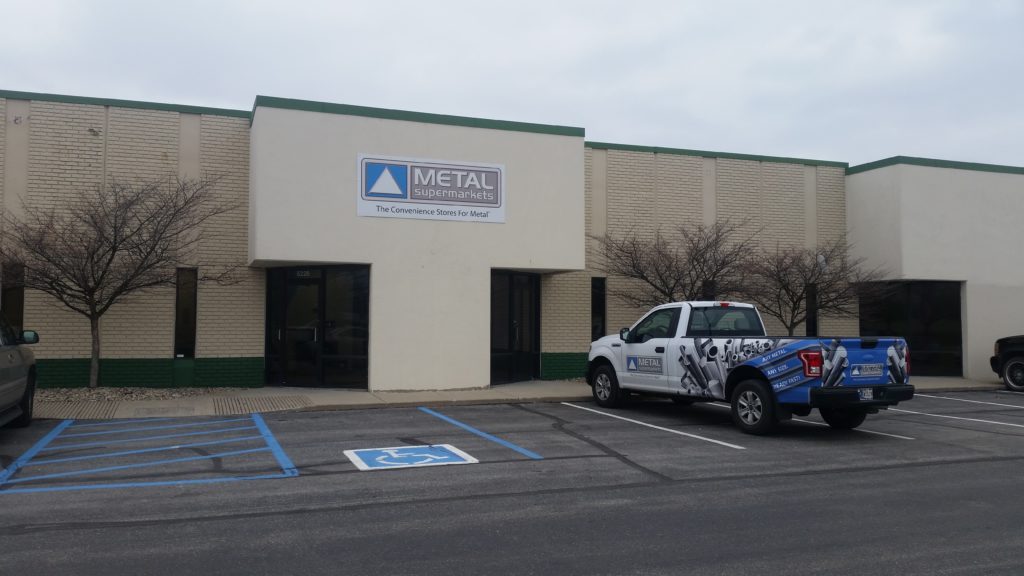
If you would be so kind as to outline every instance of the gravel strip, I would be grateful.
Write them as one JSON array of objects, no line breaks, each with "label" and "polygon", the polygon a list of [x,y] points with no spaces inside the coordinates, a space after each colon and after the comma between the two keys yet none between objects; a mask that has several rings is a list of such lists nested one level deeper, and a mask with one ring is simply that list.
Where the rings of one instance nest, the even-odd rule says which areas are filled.
[{"label": "gravel strip", "polygon": [[217,394],[218,395],[229,394],[253,390],[249,388],[156,388],[134,387],[99,387],[94,389],[86,388],[49,388],[36,390],[36,401],[70,402],[85,401],[120,401],[173,399]]}]

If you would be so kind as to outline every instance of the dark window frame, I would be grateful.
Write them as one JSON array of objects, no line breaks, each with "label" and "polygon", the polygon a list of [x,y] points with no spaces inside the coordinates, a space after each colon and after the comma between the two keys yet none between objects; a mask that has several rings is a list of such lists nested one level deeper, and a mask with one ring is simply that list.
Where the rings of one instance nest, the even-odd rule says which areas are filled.
[{"label": "dark window frame", "polygon": [[17,334],[24,329],[24,305],[25,299],[24,276],[24,269],[21,265],[8,263],[3,265],[0,275],[0,308],[0,314]]},{"label": "dark window frame", "polygon": [[[591,316],[592,342],[608,334],[607,295],[607,279],[604,277],[591,277]],[[599,294],[599,298],[595,296]]]},{"label": "dark window frame", "polygon": [[[196,358],[196,352],[198,321],[198,288],[199,280],[198,267],[180,267],[176,269],[175,288],[175,317],[174,340],[174,358]],[[183,298],[191,298],[191,319],[182,323],[183,305]],[[192,275],[190,292],[183,295],[183,273],[188,273]]]}]

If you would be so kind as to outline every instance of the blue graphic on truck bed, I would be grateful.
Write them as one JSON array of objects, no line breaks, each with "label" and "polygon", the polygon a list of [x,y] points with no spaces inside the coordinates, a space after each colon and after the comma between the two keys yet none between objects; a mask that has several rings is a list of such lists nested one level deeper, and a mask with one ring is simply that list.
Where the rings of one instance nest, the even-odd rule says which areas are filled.
[{"label": "blue graphic on truck bed", "polygon": [[[847,385],[869,385],[904,384],[907,380],[905,340],[894,338],[873,340],[870,344],[859,338],[822,340],[802,338],[754,338],[720,339],[694,337],[684,339],[683,345],[679,346],[679,361],[684,369],[680,383],[682,395],[725,399],[725,383],[730,373],[739,366],[748,366],[758,369],[767,379],[781,402],[807,403],[808,391],[811,387],[835,388]],[[799,354],[804,351],[821,352],[820,373],[808,376]],[[855,374],[850,366],[859,367]]]}]

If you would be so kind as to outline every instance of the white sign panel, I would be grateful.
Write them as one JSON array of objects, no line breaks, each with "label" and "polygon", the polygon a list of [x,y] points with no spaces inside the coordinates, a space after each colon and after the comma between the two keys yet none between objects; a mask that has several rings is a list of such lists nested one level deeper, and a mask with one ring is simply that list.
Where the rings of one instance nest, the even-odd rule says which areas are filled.
[{"label": "white sign panel", "polygon": [[503,166],[494,164],[462,163],[371,155],[360,155],[358,159],[358,216],[504,223],[506,199]]}]

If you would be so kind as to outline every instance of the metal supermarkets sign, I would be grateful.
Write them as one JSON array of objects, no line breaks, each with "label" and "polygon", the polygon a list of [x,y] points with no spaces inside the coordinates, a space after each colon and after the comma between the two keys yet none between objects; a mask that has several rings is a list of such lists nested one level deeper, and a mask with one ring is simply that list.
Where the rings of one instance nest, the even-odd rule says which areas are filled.
[{"label": "metal supermarkets sign", "polygon": [[358,170],[359,178],[358,215],[363,216],[504,223],[505,219],[505,204],[504,165],[453,163],[439,161],[380,156],[360,155]]}]

